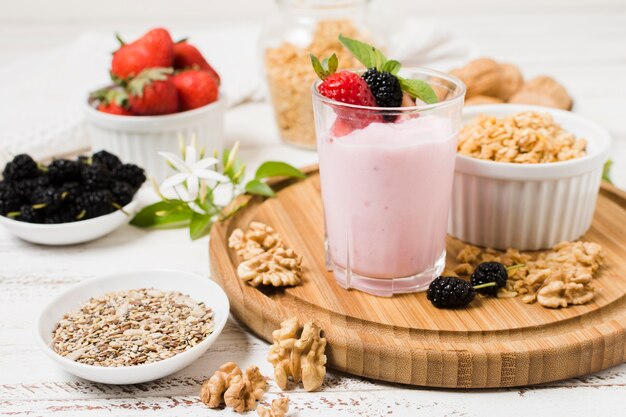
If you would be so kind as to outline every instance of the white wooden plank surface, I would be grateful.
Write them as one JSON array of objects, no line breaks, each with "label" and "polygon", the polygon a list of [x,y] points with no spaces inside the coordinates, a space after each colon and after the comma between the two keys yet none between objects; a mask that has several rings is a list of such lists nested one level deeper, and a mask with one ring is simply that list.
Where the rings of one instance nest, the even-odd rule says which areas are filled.
[{"label": "white wooden plank surface", "polygon": [[[59,370],[35,345],[32,326],[37,310],[55,293],[75,283],[112,271],[158,266],[184,269],[208,275],[207,240],[190,242],[183,230],[147,232],[127,226],[100,240],[76,247],[48,248],[26,244],[0,229],[0,416],[195,416],[236,415],[227,410],[208,410],[198,400],[199,383],[224,361],[233,360],[244,366],[256,363],[266,375],[271,375],[271,368],[265,360],[267,344],[246,332],[232,318],[213,348],[193,365],[171,377],[150,383],[131,386],[111,386],[79,380]],[[621,1],[575,2],[565,15],[559,11],[571,2],[560,1],[546,5],[545,16],[529,13],[542,2],[532,0],[525,6],[511,1],[492,10],[479,1],[483,8],[454,10],[440,20],[479,47],[482,53],[518,63],[527,75],[543,73],[554,74],[568,86],[576,100],[576,111],[607,126],[615,139],[613,157],[616,161],[614,177],[619,186],[626,187],[626,10]],[[309,393],[298,390],[282,393],[271,380],[270,389],[264,399],[269,402],[278,395],[290,396],[294,416],[375,416],[398,415],[427,416],[562,416],[569,415],[604,416],[626,414],[626,364],[594,375],[535,387],[498,390],[470,391],[435,390],[375,382],[330,372],[321,392]],[[86,11],[69,13],[73,21],[47,20],[37,15],[23,20],[24,12],[18,8],[0,14],[0,58],[9,62],[25,54],[66,41],[84,30],[118,28],[139,29],[151,24],[140,19],[116,21],[113,17],[99,19]],[[241,140],[243,145],[242,157],[252,168],[268,158],[285,160],[300,165],[316,162],[316,154],[280,145],[267,104],[252,104],[232,111],[226,116],[229,141]],[[180,28],[201,30],[205,21],[176,15],[172,24]],[[10,2],[0,0],[0,10],[6,11]],[[81,24],[80,13],[89,14],[89,19]],[[436,14],[436,6],[427,7],[428,13]]]}]

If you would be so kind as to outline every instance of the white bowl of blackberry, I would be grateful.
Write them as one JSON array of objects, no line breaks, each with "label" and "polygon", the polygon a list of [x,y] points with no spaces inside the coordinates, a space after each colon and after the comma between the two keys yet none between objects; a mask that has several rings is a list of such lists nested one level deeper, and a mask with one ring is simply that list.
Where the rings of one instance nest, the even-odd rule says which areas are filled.
[{"label": "white bowl of blackberry", "polygon": [[125,164],[116,156],[106,151],[99,151],[89,157],[82,156],[75,160],[63,159],[56,159],[47,165],[36,162],[27,154],[16,155],[2,170],[3,177],[0,183],[0,223],[16,236],[26,241],[44,245],[72,245],[97,239],[110,233],[129,221],[136,208],[135,195],[146,179],[143,169],[133,164]]}]

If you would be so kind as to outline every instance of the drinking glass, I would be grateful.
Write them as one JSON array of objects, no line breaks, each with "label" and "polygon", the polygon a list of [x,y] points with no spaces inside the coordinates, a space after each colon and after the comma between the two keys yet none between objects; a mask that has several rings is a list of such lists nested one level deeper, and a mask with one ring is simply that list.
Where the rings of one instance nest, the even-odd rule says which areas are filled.
[{"label": "drinking glass", "polygon": [[399,74],[405,78],[425,80],[432,86],[440,99],[437,103],[394,108],[365,107],[343,103],[322,96],[317,90],[318,80],[313,86],[313,101],[325,225],[327,267],[342,287],[356,289],[380,296],[424,290],[444,269],[446,234],[456,154],[456,140],[461,121],[465,87],[460,80],[444,73],[424,68],[406,68]]}]

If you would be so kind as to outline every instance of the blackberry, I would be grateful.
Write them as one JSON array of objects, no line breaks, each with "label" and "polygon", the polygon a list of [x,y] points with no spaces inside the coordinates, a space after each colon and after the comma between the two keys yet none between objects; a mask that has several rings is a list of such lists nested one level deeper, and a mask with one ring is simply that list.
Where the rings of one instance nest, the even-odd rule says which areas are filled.
[{"label": "blackberry", "polygon": [[454,308],[466,306],[474,299],[476,292],[470,283],[459,278],[441,276],[433,280],[429,286],[427,293],[427,298],[436,308]]},{"label": "blackberry", "polygon": [[92,190],[105,189],[109,187],[111,182],[110,173],[106,166],[102,164],[93,164],[89,165],[83,165],[81,168],[81,174],[82,182],[86,190]]},{"label": "blackberry", "polygon": [[92,163],[97,164],[102,164],[108,168],[109,170],[113,170],[118,167],[122,165],[121,161],[117,156],[110,153],[104,150],[98,152],[93,154],[92,159]]},{"label": "blackberry", "polygon": [[36,190],[45,187],[49,185],[49,181],[48,177],[43,175],[38,177],[34,178],[21,179],[12,183],[13,188],[17,195],[23,200],[30,201],[33,194]]},{"label": "blackberry", "polygon": [[38,165],[29,155],[22,154],[15,156],[11,162],[7,163],[3,171],[3,175],[6,180],[10,180],[12,181],[35,177],[39,174]]},{"label": "blackberry", "polygon": [[[388,72],[383,71],[379,71],[375,68],[369,68],[362,76],[362,77],[368,85],[375,98],[377,106],[382,107],[400,107],[402,103],[402,99],[403,93],[399,82],[396,76]],[[394,115],[384,115],[383,118],[388,121],[394,121],[397,117]]]},{"label": "blackberry", "polygon": [[504,287],[508,279],[508,270],[504,265],[498,262],[485,262],[480,264],[479,264],[471,276],[471,285],[476,286],[488,283],[495,282],[497,285],[483,288],[476,290],[480,293],[486,295],[497,296],[498,289]]},{"label": "blackberry", "polygon": [[114,199],[113,194],[108,190],[98,190],[94,191],[88,191],[84,193],[76,200],[77,208],[85,211],[84,217],[85,219],[92,218],[107,214],[116,210],[113,205]]},{"label": "blackberry", "polygon": [[76,221],[76,216],[79,214],[72,210],[69,204],[62,204],[57,210],[53,211],[46,211],[45,217],[43,222],[47,224],[51,224],[66,223]]},{"label": "blackberry", "polygon": [[35,209],[30,205],[22,205],[20,209],[20,213],[16,217],[15,219],[21,221],[31,223],[42,223],[44,219],[43,211]]},{"label": "blackberry", "polygon": [[53,211],[59,208],[64,199],[64,194],[63,190],[57,188],[52,186],[37,188],[32,194],[29,200],[31,204],[36,205],[41,205],[46,207],[46,211]]},{"label": "blackberry", "polygon": [[81,167],[79,163],[80,162],[62,159],[58,159],[53,161],[48,167],[48,171],[47,174],[51,184],[61,184],[66,182],[79,180],[81,176]]},{"label": "blackberry", "polygon": [[134,187],[127,183],[122,181],[115,181],[111,189],[114,195],[116,203],[122,206],[129,204],[132,200],[136,190]]},{"label": "blackberry", "polygon": [[5,215],[10,212],[19,211],[21,206],[21,199],[15,192],[9,183],[0,180],[0,215]]},{"label": "blackberry", "polygon": [[133,164],[124,164],[117,168],[113,172],[113,178],[117,180],[127,182],[137,190],[145,181],[146,177],[143,169]]}]

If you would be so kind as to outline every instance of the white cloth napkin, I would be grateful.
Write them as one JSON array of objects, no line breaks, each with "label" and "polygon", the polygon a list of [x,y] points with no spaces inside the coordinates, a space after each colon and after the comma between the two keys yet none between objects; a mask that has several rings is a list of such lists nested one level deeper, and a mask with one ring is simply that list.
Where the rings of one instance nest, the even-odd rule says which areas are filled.
[{"label": "white cloth napkin", "polygon": [[[110,64],[111,53],[119,46],[111,33],[95,32],[85,34],[68,44],[26,57],[15,63],[0,68],[0,88],[4,98],[0,103],[0,148],[13,154],[27,152],[38,158],[43,158],[88,148],[89,142],[83,119],[82,109],[88,92],[110,83],[107,70]],[[232,106],[250,100],[264,99],[264,84],[261,74],[261,55],[258,45],[260,26],[230,25],[195,33],[173,33],[174,40],[189,36],[190,42],[195,43],[221,75],[223,91]],[[421,19],[407,19],[399,24],[393,24],[397,29],[390,37],[388,55],[400,60],[406,65],[423,65],[443,69],[458,65],[467,59],[470,53],[469,47],[435,22]],[[130,39],[140,34],[130,33],[123,36]]]}]

